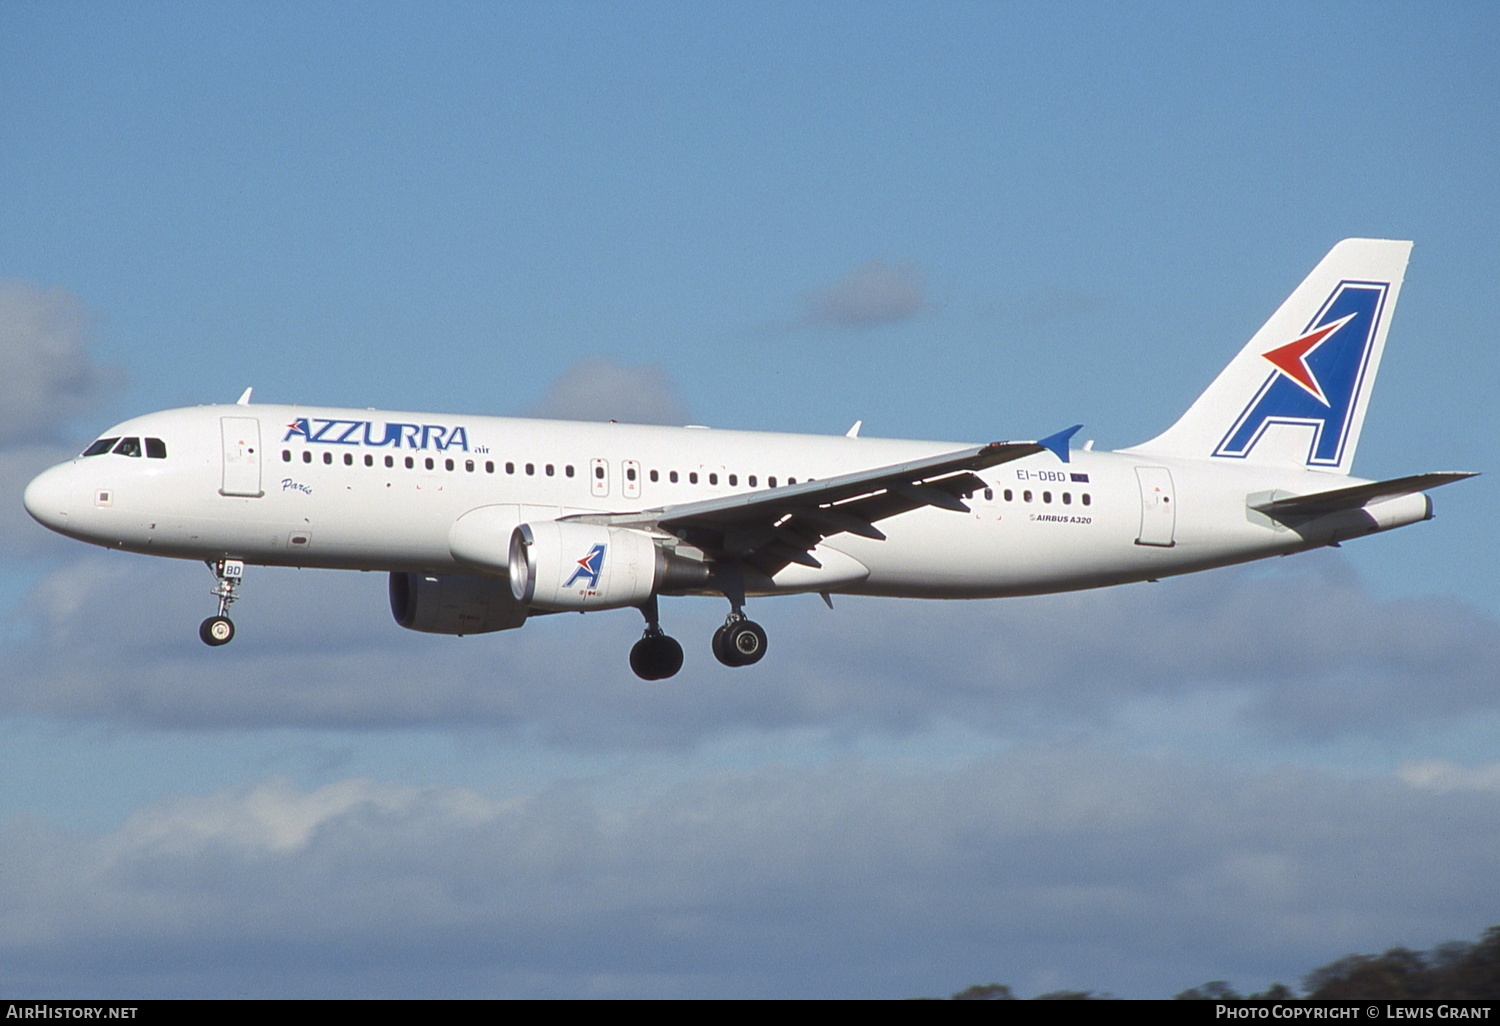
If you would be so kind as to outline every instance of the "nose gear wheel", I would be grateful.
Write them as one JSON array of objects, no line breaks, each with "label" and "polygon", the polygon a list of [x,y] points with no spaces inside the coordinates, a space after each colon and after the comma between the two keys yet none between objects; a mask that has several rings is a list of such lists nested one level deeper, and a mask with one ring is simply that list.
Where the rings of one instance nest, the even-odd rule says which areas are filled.
[{"label": "nose gear wheel", "polygon": [[200,640],[212,647],[222,646],[232,640],[235,634],[234,624],[227,615],[228,608],[237,598],[237,589],[243,579],[244,563],[240,560],[223,559],[206,563],[216,579],[216,585],[212,593],[218,600],[218,613],[204,620],[199,629]]}]

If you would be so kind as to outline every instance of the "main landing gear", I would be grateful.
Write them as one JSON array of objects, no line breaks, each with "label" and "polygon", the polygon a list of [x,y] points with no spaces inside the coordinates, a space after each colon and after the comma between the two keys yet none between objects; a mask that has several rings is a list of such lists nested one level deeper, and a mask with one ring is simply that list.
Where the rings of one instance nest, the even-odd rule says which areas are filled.
[{"label": "main landing gear", "polygon": [[767,644],[767,635],[760,625],[746,618],[742,612],[736,610],[731,612],[723,625],[715,631],[712,640],[712,649],[715,656],[722,664],[732,667],[751,665],[759,661],[764,655]]},{"label": "main landing gear", "polygon": [[672,677],[680,670],[684,659],[683,649],[677,641],[663,632],[660,626],[657,600],[654,595],[642,609],[647,625],[642,638],[632,647],[629,659],[632,670],[643,680],[659,680]]},{"label": "main landing gear", "polygon": [[[672,677],[682,668],[684,656],[680,643],[664,633],[660,626],[657,601],[655,596],[640,608],[647,624],[642,637],[630,651],[630,667],[643,680],[660,680]],[[764,655],[767,645],[767,635],[760,625],[746,618],[737,606],[712,636],[713,655],[723,664],[732,667],[746,666],[758,662]]]},{"label": "main landing gear", "polygon": [[237,598],[236,591],[243,578],[244,561],[225,559],[206,563],[217,582],[212,594],[219,599],[218,614],[204,620],[200,626],[199,634],[202,641],[209,646],[217,647],[226,644],[233,639],[235,632],[234,624],[226,614],[229,607]]}]

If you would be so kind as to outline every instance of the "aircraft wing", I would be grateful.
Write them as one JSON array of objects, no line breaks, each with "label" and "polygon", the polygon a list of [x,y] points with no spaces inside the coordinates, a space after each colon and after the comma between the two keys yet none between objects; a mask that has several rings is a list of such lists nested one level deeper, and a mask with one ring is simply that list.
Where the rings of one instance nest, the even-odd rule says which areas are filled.
[{"label": "aircraft wing", "polygon": [[821,565],[810,551],[824,538],[845,532],[877,540],[886,538],[875,524],[881,520],[928,505],[967,513],[964,499],[985,486],[974,472],[1047,450],[1065,452],[1070,430],[1037,442],[997,442],[922,459],[797,484],[629,513],[575,515],[565,520],[658,530],[674,535],[714,557],[744,560],[770,575],[793,562],[817,568]]},{"label": "aircraft wing", "polygon": [[1252,504],[1251,508],[1276,518],[1313,516],[1360,508],[1377,501],[1424,491],[1477,475],[1469,472],[1434,472],[1378,482],[1374,482]]}]

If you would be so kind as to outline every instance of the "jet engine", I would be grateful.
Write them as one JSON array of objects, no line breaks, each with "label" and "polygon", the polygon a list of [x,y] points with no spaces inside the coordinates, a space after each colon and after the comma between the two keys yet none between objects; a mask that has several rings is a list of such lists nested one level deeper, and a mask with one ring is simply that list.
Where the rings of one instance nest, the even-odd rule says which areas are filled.
[{"label": "jet engine", "polygon": [[389,579],[389,591],[392,614],[399,625],[416,631],[456,635],[477,634],[518,628],[525,622],[529,611],[525,605],[516,601],[505,579],[451,574],[440,575],[392,572]]},{"label": "jet engine", "polygon": [[520,524],[512,533],[509,551],[509,573],[512,596],[521,604],[555,610],[578,610],[615,608],[642,604],[653,595],[657,582],[657,546],[654,537],[642,531],[578,523],[544,522]]},{"label": "jet engine", "polygon": [[654,535],[639,530],[570,522],[548,521],[520,524],[512,533],[509,551],[509,575],[512,594],[518,602],[538,609],[580,611],[642,605],[658,592],[675,592],[707,586],[710,572],[707,565],[680,557],[662,546]]}]

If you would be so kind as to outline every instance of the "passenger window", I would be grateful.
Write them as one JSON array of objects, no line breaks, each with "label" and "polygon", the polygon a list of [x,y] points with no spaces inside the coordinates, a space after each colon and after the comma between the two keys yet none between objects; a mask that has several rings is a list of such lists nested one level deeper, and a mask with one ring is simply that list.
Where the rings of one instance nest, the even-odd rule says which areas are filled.
[{"label": "passenger window", "polygon": [[156,438],[146,438],[145,442],[146,454],[147,458],[158,459],[165,459],[167,455],[166,445],[163,440]]},{"label": "passenger window", "polygon": [[455,468],[455,461],[451,458],[447,458],[445,461],[445,470],[452,472]]},{"label": "passenger window", "polygon": [[635,481],[637,477],[637,473],[635,467],[627,467],[626,472],[627,481]]},{"label": "passenger window", "polygon": [[1044,491],[1042,495],[1042,499],[1044,503],[1050,504],[1052,501],[1052,493],[1049,491]]},{"label": "passenger window", "polygon": [[331,465],[333,461],[333,455],[331,451],[324,451],[323,456],[323,463]]},{"label": "passenger window", "polygon": [[531,463],[527,463],[525,466],[525,472],[527,476],[534,476],[535,472],[535,465]]},{"label": "passenger window", "polygon": [[774,476],[770,476],[768,479],[768,487],[773,488],[777,488],[777,478]]},{"label": "passenger window", "polygon": [[512,461],[505,464],[505,473],[512,476],[515,472],[515,465]]},{"label": "passenger window", "polygon": [[132,457],[139,457],[142,455],[139,437],[127,437],[121,439],[112,452],[116,454]]},{"label": "passenger window", "polygon": [[659,481],[659,473],[656,469],[652,469],[649,473],[649,478],[651,482],[655,483]]},{"label": "passenger window", "polygon": [[987,501],[993,501],[994,497],[993,489],[987,487],[984,491],[984,496]]},{"label": "passenger window", "polygon": [[312,463],[312,454],[310,450],[303,450],[303,463]]},{"label": "passenger window", "polygon": [[372,454],[364,454],[364,465],[367,467],[374,467],[374,458]]},{"label": "passenger window", "polygon": [[694,484],[698,484],[698,476],[697,472],[689,472],[689,483]]},{"label": "passenger window", "polygon": [[1014,495],[1013,490],[1009,489],[1005,489],[1003,493],[1004,500],[1007,502],[1013,501]]},{"label": "passenger window", "polygon": [[1023,501],[1027,503],[1032,502],[1033,494],[1029,489],[1022,492]]},{"label": "passenger window", "polygon": [[425,469],[430,471],[435,468],[435,460],[431,457],[427,457],[424,461]]},{"label": "passenger window", "polygon": [[111,450],[119,440],[118,436],[115,437],[101,438],[88,447],[82,454],[84,456],[94,456],[110,452]]},{"label": "passenger window", "polygon": [[465,470],[470,473],[474,472],[475,468],[475,464],[473,460],[465,460]]},{"label": "passenger window", "polygon": [[565,465],[565,476],[572,479],[575,475],[575,469],[573,465]]},{"label": "passenger window", "polygon": [[737,474],[730,474],[728,477],[728,482],[730,486],[737,486]]},{"label": "passenger window", "polygon": [[717,473],[709,473],[709,483],[712,485],[718,485],[718,477]]},{"label": "passenger window", "polygon": [[384,464],[386,468],[394,468],[394,457],[390,455],[386,455],[384,458]]},{"label": "passenger window", "polygon": [[290,450],[283,450],[282,457],[284,462],[291,462],[292,457]]},{"label": "passenger window", "polygon": [[549,463],[544,466],[545,475],[550,477],[554,476],[555,470],[554,465]]},{"label": "passenger window", "polygon": [[1062,500],[1063,504],[1068,505],[1072,503],[1072,498],[1071,493],[1062,493]]},{"label": "passenger window", "polygon": [[495,471],[495,465],[493,461],[485,461],[485,472],[492,475]]},{"label": "passenger window", "polygon": [[750,475],[748,479],[748,483],[749,487],[753,488],[757,487],[757,475]]},{"label": "passenger window", "polygon": [[407,469],[414,469],[414,457],[410,456],[406,456],[404,459],[404,464]]},{"label": "passenger window", "polygon": [[354,461],[352,453],[347,453],[347,451],[344,455],[344,464],[347,466],[352,466]]},{"label": "passenger window", "polygon": [[1082,504],[1086,506],[1091,505],[1091,497],[1089,493],[1084,493],[1082,496]]},{"label": "passenger window", "polygon": [[596,479],[603,480],[605,475],[605,468],[601,465],[599,465],[594,468],[594,472]]},{"label": "passenger window", "polygon": [[679,479],[679,476],[677,471],[674,470],[669,472],[669,483],[678,483]]}]

